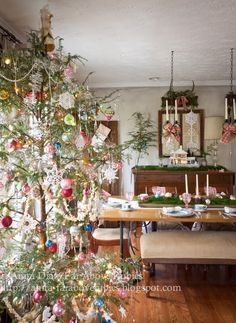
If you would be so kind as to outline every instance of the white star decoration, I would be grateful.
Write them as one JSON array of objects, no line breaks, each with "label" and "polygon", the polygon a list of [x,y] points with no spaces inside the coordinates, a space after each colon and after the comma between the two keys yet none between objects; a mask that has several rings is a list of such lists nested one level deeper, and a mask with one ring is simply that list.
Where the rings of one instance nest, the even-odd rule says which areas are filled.
[{"label": "white star decoration", "polygon": [[119,177],[115,176],[117,175],[117,171],[118,171],[116,167],[114,166],[116,165],[109,165],[108,167],[102,170],[103,175],[103,179],[108,181],[110,183]]},{"label": "white star decoration", "polygon": [[25,234],[32,232],[35,228],[38,223],[32,216],[28,215],[26,217],[25,215],[24,221],[24,225],[22,229],[22,233],[26,233]]},{"label": "white star decoration", "polygon": [[47,177],[45,179],[45,184],[48,185],[57,185],[61,182],[62,178],[62,174],[63,175],[61,171],[57,169],[57,167],[55,164],[52,169],[46,171],[47,173]]},{"label": "white star decoration", "polygon": [[61,106],[65,109],[70,109],[74,107],[74,96],[70,93],[68,92],[64,92],[66,93],[62,93],[59,97],[59,102]]}]

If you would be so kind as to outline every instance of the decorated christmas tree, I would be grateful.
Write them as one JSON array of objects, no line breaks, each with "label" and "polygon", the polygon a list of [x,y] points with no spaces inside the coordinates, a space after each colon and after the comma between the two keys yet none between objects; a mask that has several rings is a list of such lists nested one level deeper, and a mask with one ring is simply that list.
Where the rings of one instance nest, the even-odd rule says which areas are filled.
[{"label": "decorated christmas tree", "polygon": [[[81,57],[64,53],[61,42],[56,50],[50,28],[51,16],[47,9],[41,11],[42,29],[40,33],[34,32],[29,33],[29,43],[27,47],[1,53],[0,80],[0,190],[0,301],[17,322],[54,322],[56,318],[63,322],[80,321],[98,318],[100,322],[113,322],[110,316],[112,303],[120,306],[120,312],[125,315],[124,304],[127,294],[124,288],[130,281],[129,274],[136,265],[131,261],[115,263],[110,257],[98,257],[91,252],[89,238],[101,208],[102,200],[106,198],[106,193],[102,188],[103,182],[116,180],[122,157],[122,147],[105,140],[110,129],[97,122],[99,115],[104,114],[107,121],[115,114],[110,106],[111,97],[95,98],[85,84],[79,84],[74,77],[74,70]],[[115,291],[109,287],[117,287]]]}]

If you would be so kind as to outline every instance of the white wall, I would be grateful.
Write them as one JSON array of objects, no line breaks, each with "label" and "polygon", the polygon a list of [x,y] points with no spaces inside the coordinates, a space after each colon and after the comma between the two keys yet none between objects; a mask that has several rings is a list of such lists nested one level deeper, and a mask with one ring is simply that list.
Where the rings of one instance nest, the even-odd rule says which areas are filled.
[{"label": "white wall", "polygon": [[[160,110],[161,102],[161,98],[169,88],[134,88],[120,89],[119,98],[116,102],[116,114],[113,119],[119,121],[120,127],[119,131],[120,135],[120,143],[121,143],[128,139],[128,132],[133,130],[133,124],[129,117],[135,112],[150,113],[151,119],[157,122],[158,116],[158,110]],[[196,87],[195,92],[198,96],[199,108],[205,110],[205,116],[224,116],[224,97],[229,91],[229,87]],[[235,151],[236,138],[230,144],[219,144],[218,163],[235,172],[236,172],[236,149]],[[124,164],[121,182],[121,194],[126,191],[133,190],[133,183],[131,173],[131,169],[135,164],[135,157],[134,155],[129,165],[127,162]],[[149,150],[149,155],[144,157],[139,164],[147,165],[148,164],[154,165],[159,163],[158,152],[158,146]],[[99,96],[103,96],[113,91],[115,89],[97,89],[95,93]],[[208,142],[204,145],[211,143],[212,142]]]}]

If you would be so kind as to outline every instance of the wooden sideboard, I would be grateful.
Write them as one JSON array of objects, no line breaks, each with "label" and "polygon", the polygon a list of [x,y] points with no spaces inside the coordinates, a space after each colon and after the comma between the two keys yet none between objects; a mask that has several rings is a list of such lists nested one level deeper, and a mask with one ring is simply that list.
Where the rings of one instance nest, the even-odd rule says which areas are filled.
[{"label": "wooden sideboard", "polygon": [[206,186],[206,174],[209,174],[209,185],[217,188],[217,192],[225,192],[229,194],[233,194],[233,190],[235,182],[235,173],[227,171],[222,172],[216,171],[198,171],[197,169],[193,171],[179,171],[168,170],[168,167],[164,170],[146,170],[142,169],[132,168],[132,172],[134,176],[134,191],[135,195],[147,192],[148,194],[152,194],[152,187],[154,186],[177,187],[177,193],[180,194],[185,191],[185,174],[189,175],[188,176],[188,184],[190,193],[195,193],[196,179],[196,174],[198,174],[200,191]]}]

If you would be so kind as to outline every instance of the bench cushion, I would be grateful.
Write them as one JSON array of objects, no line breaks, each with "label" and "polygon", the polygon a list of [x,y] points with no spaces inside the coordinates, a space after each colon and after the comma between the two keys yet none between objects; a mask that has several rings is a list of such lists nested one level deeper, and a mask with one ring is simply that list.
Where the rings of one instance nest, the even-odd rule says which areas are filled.
[{"label": "bench cushion", "polygon": [[[94,239],[99,240],[107,241],[120,240],[120,228],[99,228],[95,229],[92,235]],[[128,239],[128,229],[124,228],[124,236],[123,234],[124,239]]]},{"label": "bench cushion", "polygon": [[178,258],[187,259],[236,259],[236,232],[223,232],[207,231],[201,232],[171,231],[165,232],[154,232],[142,235],[140,242],[142,259],[174,259]]}]

